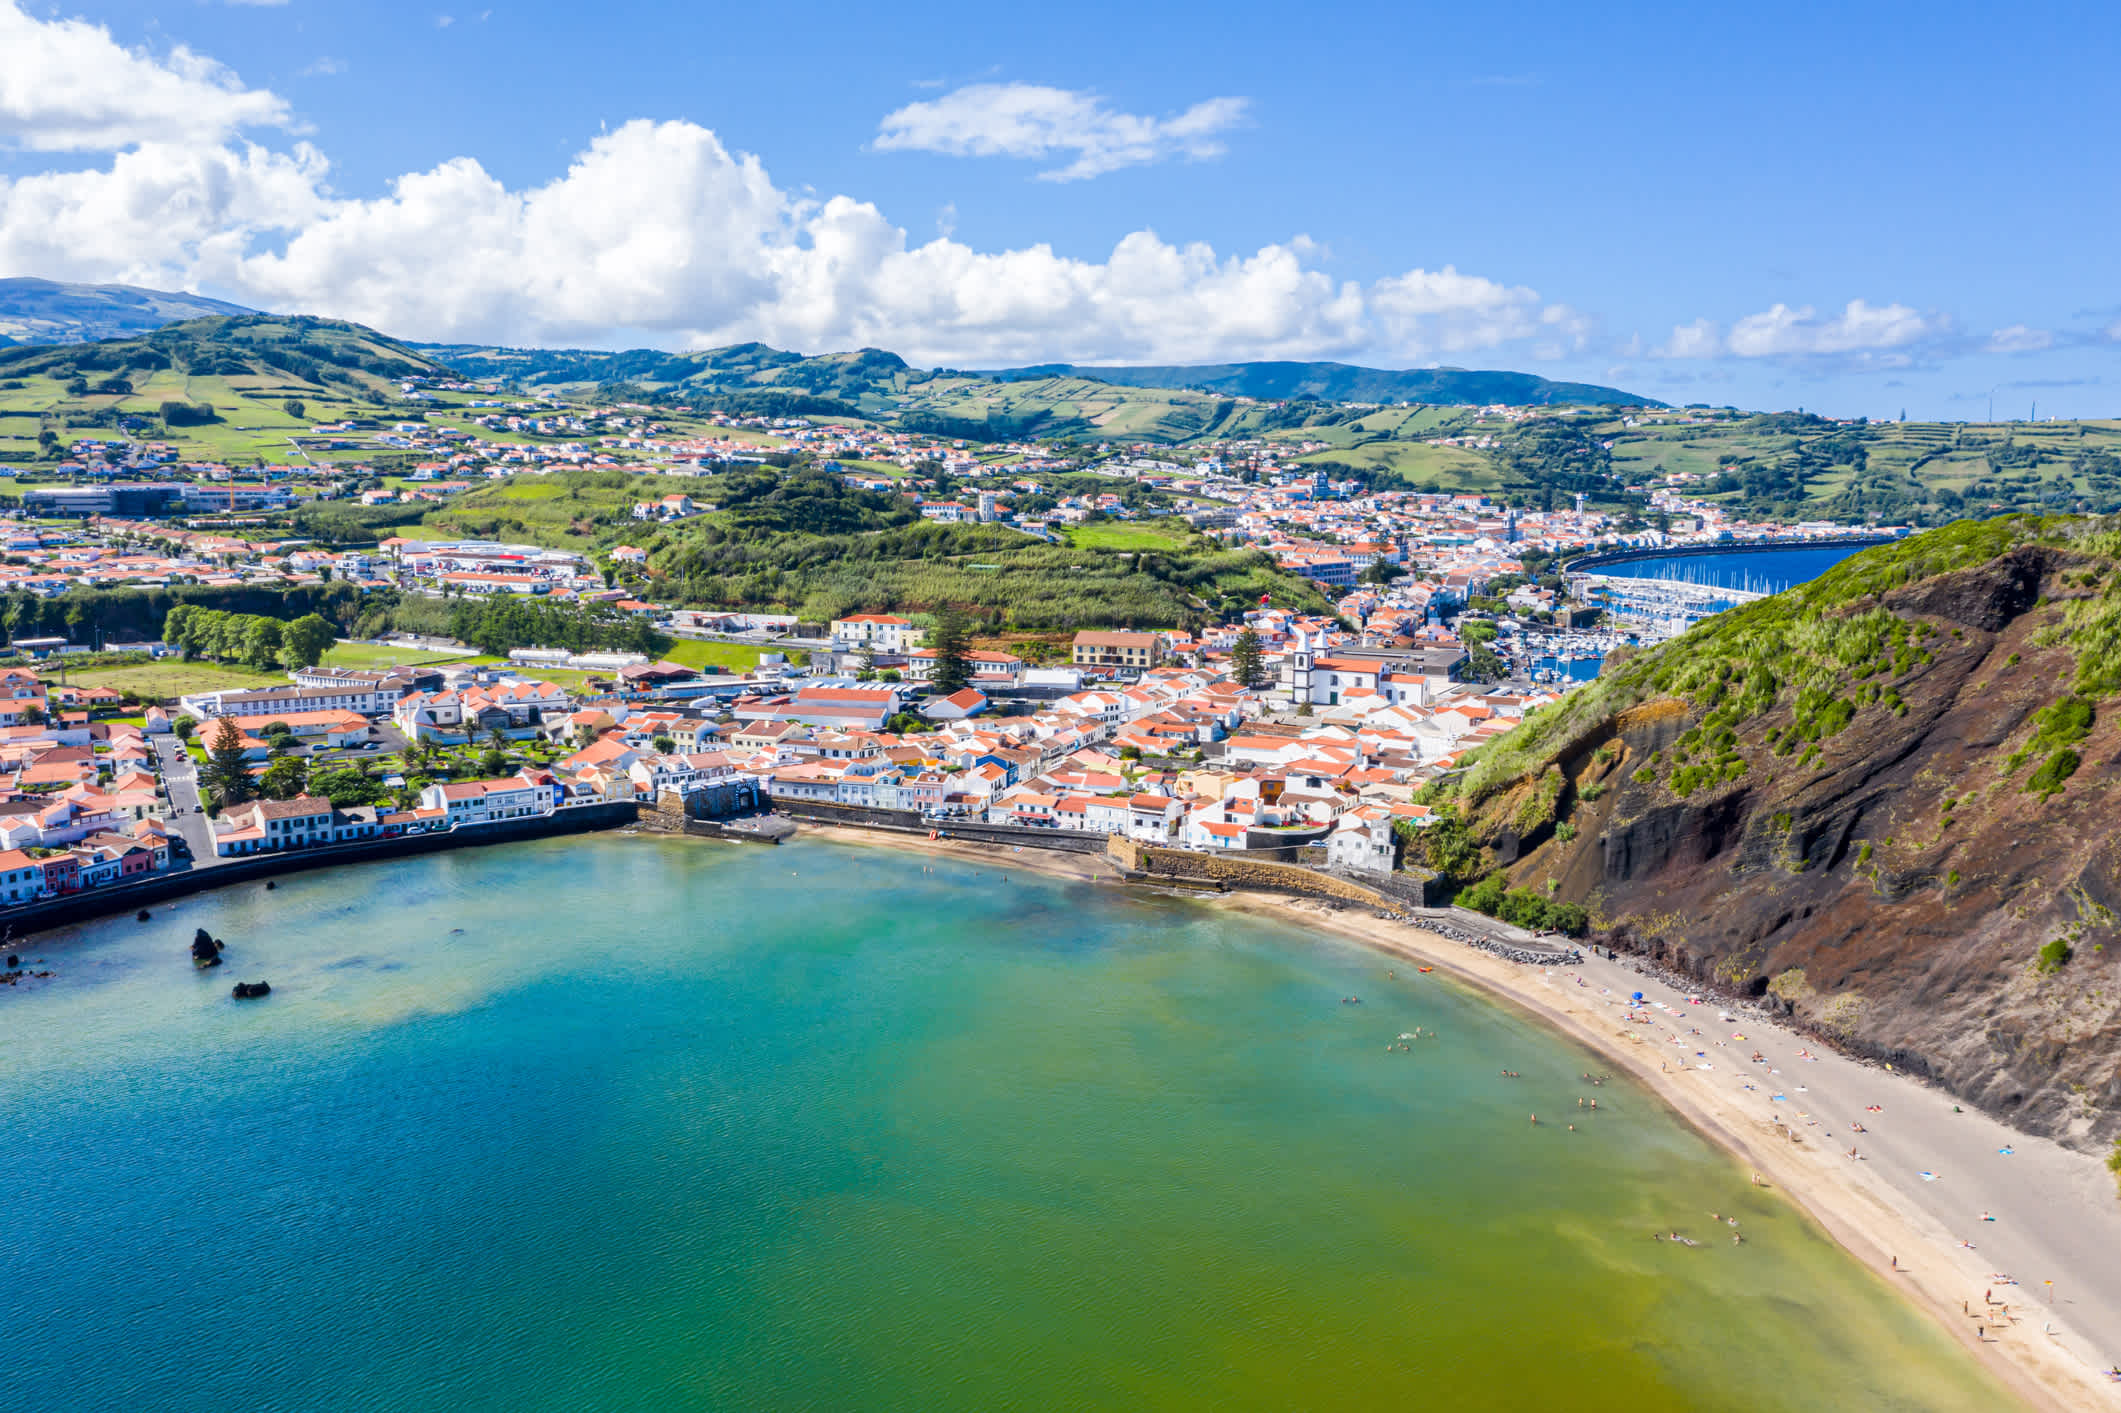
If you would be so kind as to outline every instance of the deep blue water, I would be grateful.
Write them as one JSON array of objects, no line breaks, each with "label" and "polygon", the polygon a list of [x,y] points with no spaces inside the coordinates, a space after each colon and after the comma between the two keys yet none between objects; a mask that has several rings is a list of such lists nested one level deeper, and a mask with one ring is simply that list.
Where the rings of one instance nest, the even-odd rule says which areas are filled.
[{"label": "deep blue water", "polygon": [[1791,549],[1770,549],[1732,553],[1681,553],[1602,566],[1596,572],[1614,577],[1660,579],[1768,593],[1780,592],[1816,577],[1865,546],[1834,544]]}]

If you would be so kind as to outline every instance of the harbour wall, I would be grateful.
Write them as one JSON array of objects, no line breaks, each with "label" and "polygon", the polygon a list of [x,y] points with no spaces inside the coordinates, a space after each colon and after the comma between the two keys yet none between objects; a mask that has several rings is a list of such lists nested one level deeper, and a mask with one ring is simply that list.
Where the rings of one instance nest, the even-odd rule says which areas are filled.
[{"label": "harbour wall", "polygon": [[1324,898],[1387,910],[1404,906],[1403,900],[1393,898],[1378,889],[1347,878],[1298,865],[1253,858],[1160,847],[1114,835],[1108,838],[1104,851],[1129,875],[1145,881],[1177,880],[1226,888],[1249,889]]},{"label": "harbour wall", "polygon": [[924,835],[934,830],[946,838],[1094,855],[1105,851],[1105,836],[1075,831],[957,821],[930,821],[918,811],[786,799],[775,801],[774,810],[796,820],[822,824],[874,829]]}]

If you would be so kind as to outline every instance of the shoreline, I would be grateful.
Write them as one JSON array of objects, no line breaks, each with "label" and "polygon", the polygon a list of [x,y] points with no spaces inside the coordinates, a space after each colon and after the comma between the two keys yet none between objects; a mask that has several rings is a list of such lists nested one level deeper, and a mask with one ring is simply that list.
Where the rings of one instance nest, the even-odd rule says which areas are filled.
[{"label": "shoreline", "polygon": [[[2121,1408],[2121,1386],[2104,1377],[2121,1322],[2121,1302],[2095,1288],[2085,1251],[2110,1250],[2121,1266],[2121,1206],[2099,1161],[1972,1113],[1956,1113],[1941,1089],[1830,1052],[1812,1056],[1808,1039],[1754,1015],[1735,1021],[1747,1053],[1701,1052],[1705,1059],[1673,1068],[1671,1059],[1696,1053],[1672,1042],[1722,1013],[1718,1003],[1687,1007],[1684,995],[1655,977],[1598,957],[1565,969],[1515,964],[1421,928],[1306,899],[1246,890],[1197,895],[1201,901],[1354,942],[1380,953],[1429,965],[1621,1067],[1674,1115],[1779,1191],[1795,1209],[1943,1329],[2027,1406],[2046,1409]],[[1933,1125],[1949,1129],[1958,1146],[2012,1153],[2013,1175],[2037,1169],[2049,1225],[2062,1225],[2050,1247],[2078,1255],[2076,1262],[2023,1268],[2017,1284],[1997,1282],[2006,1254],[1963,1245],[1924,1197],[1919,1171],[1880,1147],[1885,1133],[1850,1134],[1848,1124],[1876,1103],[1897,1128],[1904,1122],[1919,1143]],[[983,861],[1074,881],[1121,886],[1097,855],[1076,855],[804,824],[797,836]],[[1671,1007],[1649,1024],[1628,1021],[1623,999],[1633,990]],[[1791,1104],[1778,1119],[1765,1091],[1793,1088],[1820,1116]],[[1960,1225],[1990,1246],[2010,1245],[1970,1210]],[[1836,1100],[1826,1091],[1854,1086],[1866,1103]],[[2085,1189],[2070,1171],[2095,1172],[2104,1188]],[[1877,1152],[1860,1162],[1846,1158],[1842,1143]],[[2015,1218],[2034,1214],[1998,1199],[1989,1204]],[[1712,1032],[1685,1042],[1728,1049]],[[1766,1054],[1773,1068],[1747,1065],[1752,1052]],[[2116,1240],[2101,1242],[2099,1224]]]},{"label": "shoreline", "polygon": [[[1744,1053],[1714,1037],[1719,1003],[1688,1007],[1686,994],[1654,975],[1598,956],[1568,968],[1520,965],[1412,924],[1373,917],[1367,909],[1255,890],[1203,893],[1123,880],[1104,854],[1081,854],[805,822],[793,836],[1012,867],[1084,885],[1146,889],[1251,914],[1429,966],[1626,1070],[1673,1115],[1779,1190],[1797,1211],[1931,1318],[2028,1407],[2121,1409],[2121,1385],[2105,1375],[2121,1356],[2121,1205],[2101,1161],[1956,1107],[1940,1088],[1832,1052],[1810,1054],[1811,1040],[1756,1014],[1730,1020]],[[1803,1097],[1783,1110],[1769,1108],[1766,1091],[1781,1088]],[[1848,1125],[1860,1113],[1887,1131],[1850,1134]],[[1643,991],[1645,1008],[1628,1017],[1624,997]],[[1966,1200],[1961,1211],[1942,1211],[1940,1191]],[[1771,1068],[1747,1068],[1748,1052],[1764,1053]],[[1865,1162],[1849,1161],[1839,1144],[1860,1146]],[[1991,1207],[2009,1224],[1985,1227]]]}]

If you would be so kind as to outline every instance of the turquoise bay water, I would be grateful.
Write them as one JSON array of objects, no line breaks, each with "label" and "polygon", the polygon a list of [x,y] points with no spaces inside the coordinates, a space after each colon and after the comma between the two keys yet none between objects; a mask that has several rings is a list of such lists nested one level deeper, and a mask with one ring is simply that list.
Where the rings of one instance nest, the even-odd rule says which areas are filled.
[{"label": "turquoise bay water", "polygon": [[[1026,873],[808,840],[779,850],[601,837],[470,851],[241,889],[35,941],[58,980],[0,997],[0,1176],[7,1188],[0,1298],[9,1326],[0,1408],[372,1410],[1190,1408],[1975,1409],[2005,1402],[1961,1353],[1781,1203],[1634,1088],[1579,1082],[1596,1060],[1476,996],[1355,947],[1188,902],[1091,893]],[[200,924],[230,941],[232,966],[197,977],[185,949]],[[269,1001],[237,1005],[231,982],[270,978]],[[1739,1213],[1749,1244],[1734,1248],[1709,1212]],[[1704,1240],[1695,1250],[1649,1239],[1675,1226]]]}]

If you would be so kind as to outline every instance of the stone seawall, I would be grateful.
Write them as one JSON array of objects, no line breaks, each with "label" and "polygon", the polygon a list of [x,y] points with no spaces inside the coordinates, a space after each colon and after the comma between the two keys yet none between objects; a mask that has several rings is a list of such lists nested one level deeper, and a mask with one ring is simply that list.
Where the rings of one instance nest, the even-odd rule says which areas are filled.
[{"label": "stone seawall", "polygon": [[1389,911],[1401,905],[1375,888],[1292,864],[1152,846],[1114,835],[1108,841],[1106,853],[1126,871],[1153,880],[1164,878],[1331,899]]},{"label": "stone seawall", "polygon": [[944,838],[1083,854],[1105,853],[1105,836],[1074,831],[957,821],[931,821],[916,811],[846,805],[816,801],[776,800],[775,811],[799,821],[924,835],[937,830]]},{"label": "stone seawall", "polygon": [[18,935],[143,908],[193,893],[315,869],[384,861],[459,848],[500,844],[618,827],[636,823],[636,806],[630,802],[572,807],[549,815],[460,828],[450,831],[275,853],[251,855],[208,866],[155,874],[112,886],[0,910],[0,923]]}]

